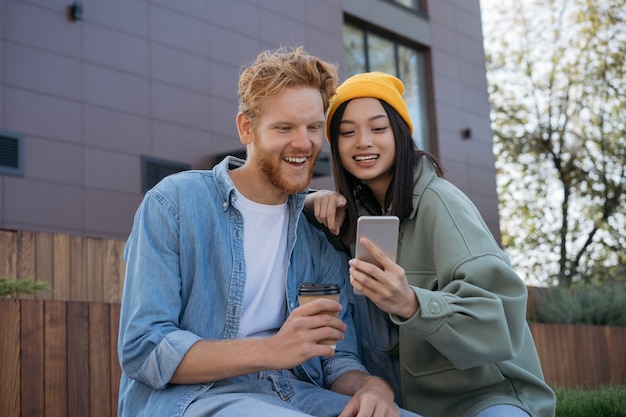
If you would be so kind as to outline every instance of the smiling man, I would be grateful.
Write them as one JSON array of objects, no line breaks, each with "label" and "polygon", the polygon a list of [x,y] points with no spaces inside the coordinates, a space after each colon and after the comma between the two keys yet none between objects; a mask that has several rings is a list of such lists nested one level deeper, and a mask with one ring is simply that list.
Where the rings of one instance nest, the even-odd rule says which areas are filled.
[{"label": "smiling man", "polygon": [[[394,404],[391,388],[380,378],[370,376],[358,359],[355,333],[344,290],[340,302],[322,298],[299,307],[296,290],[302,282],[335,283],[347,290],[347,259],[329,244],[323,234],[308,222],[301,213],[306,192],[324,137],[324,115],[337,84],[336,67],[297,48],[262,53],[241,74],[239,84],[239,112],[235,120],[241,141],[247,148],[246,162],[229,156],[210,171],[189,171],[169,176],[147,193],[137,212],[125,251],[127,267],[120,319],[119,356],[122,372],[119,399],[119,417],[162,416],[334,416],[411,416]],[[339,340],[335,348],[317,342],[328,338]]]}]

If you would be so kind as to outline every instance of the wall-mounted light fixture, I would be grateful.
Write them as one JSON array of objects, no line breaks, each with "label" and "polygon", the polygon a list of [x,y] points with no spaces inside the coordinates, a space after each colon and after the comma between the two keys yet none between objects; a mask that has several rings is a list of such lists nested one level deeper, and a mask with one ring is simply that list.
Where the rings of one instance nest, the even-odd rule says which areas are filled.
[{"label": "wall-mounted light fixture", "polygon": [[83,9],[82,2],[78,1],[76,1],[69,7],[69,11],[70,19],[74,21],[78,21],[82,20],[83,16]]},{"label": "wall-mounted light fixture", "polygon": [[471,128],[466,128],[461,130],[461,137],[464,139],[470,139],[472,135]]}]

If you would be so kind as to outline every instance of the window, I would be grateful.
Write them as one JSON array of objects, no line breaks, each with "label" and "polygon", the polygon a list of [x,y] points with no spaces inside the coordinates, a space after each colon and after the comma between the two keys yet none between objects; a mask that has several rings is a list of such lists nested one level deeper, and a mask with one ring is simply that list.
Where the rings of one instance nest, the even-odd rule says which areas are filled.
[{"label": "window", "polygon": [[398,4],[407,8],[418,11],[423,12],[425,12],[425,0],[387,0],[387,1]]},{"label": "window", "polygon": [[23,166],[24,154],[23,135],[18,133],[0,129],[0,174],[4,174],[18,176],[23,176]]},{"label": "window", "polygon": [[153,187],[160,181],[167,176],[182,171],[188,170],[192,167],[188,164],[172,161],[146,156],[142,156],[141,160],[142,162],[142,190],[144,194]]},{"label": "window", "polygon": [[379,71],[388,73],[396,76],[402,80],[405,86],[404,97],[407,103],[414,129],[413,138],[420,149],[430,150],[427,120],[426,97],[424,67],[424,54],[419,48],[403,43],[399,40],[375,32],[368,28],[348,21],[344,26],[344,51],[346,59],[346,77],[362,72]]}]

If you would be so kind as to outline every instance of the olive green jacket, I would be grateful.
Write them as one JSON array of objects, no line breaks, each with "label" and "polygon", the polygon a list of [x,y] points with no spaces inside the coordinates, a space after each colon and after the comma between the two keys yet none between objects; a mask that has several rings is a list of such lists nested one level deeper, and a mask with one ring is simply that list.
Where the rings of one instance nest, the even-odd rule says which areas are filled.
[{"label": "olive green jacket", "polygon": [[[399,367],[401,378],[402,406],[426,417],[470,417],[488,406],[499,404],[510,404],[520,407],[534,417],[553,417],[555,413],[555,396],[544,380],[538,356],[526,319],[527,288],[510,266],[508,259],[495,240],[472,202],[452,184],[436,176],[433,166],[424,157],[416,169],[412,216],[401,224],[397,262],[406,272],[407,279],[417,296],[421,308],[407,321],[395,316],[363,320],[376,315],[372,304],[364,297],[356,296],[356,315],[363,339],[361,346],[364,350],[378,350],[362,353],[365,363],[373,373],[388,373],[394,366]],[[399,351],[399,364],[385,364],[386,358],[394,358],[386,352]],[[377,322],[389,324],[387,330],[376,331]],[[391,348],[398,338],[391,333],[399,330],[399,344]]]}]

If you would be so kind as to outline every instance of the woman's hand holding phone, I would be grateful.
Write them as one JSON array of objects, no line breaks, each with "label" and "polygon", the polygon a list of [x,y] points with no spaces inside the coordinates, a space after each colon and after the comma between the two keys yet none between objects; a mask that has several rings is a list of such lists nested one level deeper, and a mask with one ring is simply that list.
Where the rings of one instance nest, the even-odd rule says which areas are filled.
[{"label": "woman's hand holding phone", "polygon": [[350,281],[353,286],[355,294],[368,296],[379,308],[389,313],[395,314],[406,319],[414,315],[419,307],[419,303],[415,294],[408,284],[404,269],[396,263],[397,244],[399,221],[396,216],[360,216],[357,225],[357,236],[355,254],[355,259],[350,260]]}]

